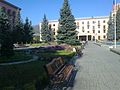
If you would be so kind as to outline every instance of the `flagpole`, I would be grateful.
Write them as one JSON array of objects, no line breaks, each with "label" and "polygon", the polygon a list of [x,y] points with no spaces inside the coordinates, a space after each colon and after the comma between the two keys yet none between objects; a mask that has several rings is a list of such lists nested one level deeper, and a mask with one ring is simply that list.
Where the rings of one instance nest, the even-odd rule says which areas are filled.
[{"label": "flagpole", "polygon": [[115,1],[115,9],[114,7],[115,15],[115,16],[114,20],[115,18],[114,22],[115,20],[114,30],[115,28],[114,33],[115,37],[114,38],[114,48],[116,48],[116,18],[117,6],[116,0]]}]

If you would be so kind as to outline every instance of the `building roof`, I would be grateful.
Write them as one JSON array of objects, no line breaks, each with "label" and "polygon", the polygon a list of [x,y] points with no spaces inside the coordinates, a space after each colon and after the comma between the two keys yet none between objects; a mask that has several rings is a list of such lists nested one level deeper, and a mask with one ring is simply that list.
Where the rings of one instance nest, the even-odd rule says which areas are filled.
[{"label": "building roof", "polygon": [[21,10],[22,9],[18,7],[4,0],[0,0],[0,2],[4,3],[14,8]]},{"label": "building roof", "polygon": [[[87,17],[75,18],[75,20],[84,20],[97,19],[109,19],[109,16],[94,16],[90,17]],[[58,20],[49,20],[49,23],[54,22],[58,22]]]},{"label": "building roof", "polygon": [[101,19],[105,18],[103,19],[107,18],[108,20],[109,16],[93,16],[91,17],[85,17],[79,18],[75,18],[75,20],[83,20],[96,19]]}]

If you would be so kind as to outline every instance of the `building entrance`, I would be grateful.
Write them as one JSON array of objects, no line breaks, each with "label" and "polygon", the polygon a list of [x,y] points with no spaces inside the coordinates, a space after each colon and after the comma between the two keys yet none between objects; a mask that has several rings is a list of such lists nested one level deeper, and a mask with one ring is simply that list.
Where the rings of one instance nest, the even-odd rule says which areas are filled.
[{"label": "building entrance", "polygon": [[88,41],[86,40],[91,41],[91,35],[85,36],[87,35],[83,36],[79,36],[79,40],[82,41]]},{"label": "building entrance", "polygon": [[86,36],[79,36],[79,40],[82,41],[86,41]]},{"label": "building entrance", "polygon": [[91,35],[88,35],[88,41],[91,41]]}]

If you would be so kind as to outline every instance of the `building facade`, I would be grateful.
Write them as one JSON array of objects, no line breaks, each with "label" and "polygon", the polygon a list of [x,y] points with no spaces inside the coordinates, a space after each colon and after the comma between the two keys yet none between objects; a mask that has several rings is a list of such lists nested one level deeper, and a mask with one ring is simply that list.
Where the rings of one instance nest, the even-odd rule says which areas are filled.
[{"label": "building facade", "polygon": [[[77,37],[80,41],[84,41],[88,40],[86,41],[90,40],[88,41],[95,40],[103,40],[107,39],[107,35],[108,25],[107,23],[109,19],[109,16],[100,16],[98,17],[94,17],[80,18],[75,19],[76,25],[77,26],[76,29],[78,32]],[[53,20],[49,21],[49,26],[51,27],[54,34],[55,40],[56,38],[57,32],[59,24],[58,20]],[[40,29],[41,27],[41,22],[39,25]],[[40,37],[41,39],[41,35],[40,33]]]},{"label": "building facade", "polygon": [[18,19],[17,16],[20,12],[21,9],[18,7],[4,0],[0,0],[0,8],[4,10],[4,12],[6,12],[8,16],[12,26],[13,25],[14,25],[16,20]]},{"label": "building facade", "polygon": [[90,40],[88,41],[94,40],[92,41],[97,40],[105,40],[107,37],[108,24],[107,23],[109,19],[109,17],[107,16],[101,16],[97,17],[92,17],[84,18],[76,19],[76,22],[75,20],[77,28],[76,29],[78,32],[78,39],[82,41],[85,40],[85,41],[88,40],[86,41]]},{"label": "building facade", "polygon": [[[99,16],[91,17],[81,18],[77,18],[75,19],[76,25],[77,26],[76,29],[78,32],[77,37],[80,41],[84,41],[88,40],[86,41],[102,40],[106,40],[107,38],[108,27],[109,15],[107,16]],[[57,32],[59,24],[58,20],[53,20],[49,21],[49,26],[51,27],[54,34],[55,40],[56,38]],[[113,3],[111,12],[110,13],[113,19],[117,17],[115,17],[116,12],[120,7],[120,3],[117,3],[116,5]],[[41,29],[41,24],[40,22],[39,27]],[[41,38],[41,34],[40,35],[40,41],[42,41]],[[40,34],[41,32],[40,30]]]}]

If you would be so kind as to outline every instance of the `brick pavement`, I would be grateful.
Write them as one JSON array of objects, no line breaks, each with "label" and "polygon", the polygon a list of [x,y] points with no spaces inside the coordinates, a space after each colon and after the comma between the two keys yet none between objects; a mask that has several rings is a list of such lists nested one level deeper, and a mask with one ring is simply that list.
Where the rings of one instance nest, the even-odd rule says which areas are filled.
[{"label": "brick pavement", "polygon": [[94,44],[90,42],[89,43],[86,47],[83,52],[84,52],[84,53],[83,57],[77,60],[76,63],[80,67],[75,80],[74,87],[69,90],[120,90],[120,55],[118,55],[112,52],[110,52],[110,50],[103,47],[99,47],[99,46]]}]

